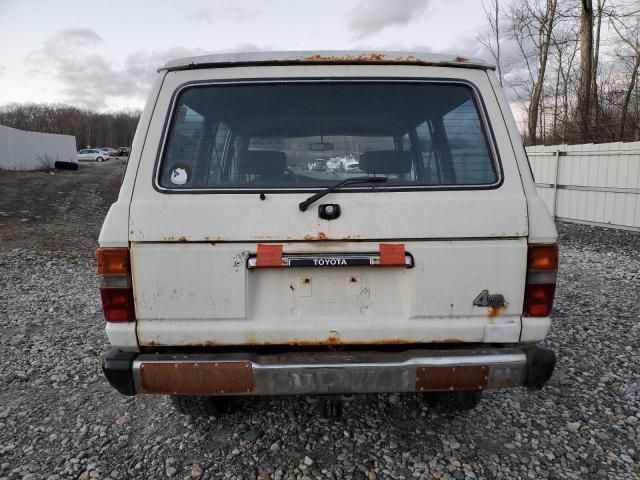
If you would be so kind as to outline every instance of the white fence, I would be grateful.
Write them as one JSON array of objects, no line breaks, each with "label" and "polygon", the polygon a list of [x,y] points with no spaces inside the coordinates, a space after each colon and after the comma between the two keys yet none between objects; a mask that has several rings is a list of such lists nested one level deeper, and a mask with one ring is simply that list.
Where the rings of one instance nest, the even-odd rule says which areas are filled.
[{"label": "white fence", "polygon": [[556,219],[640,231],[640,142],[624,143],[570,145],[540,146],[527,147],[527,152],[535,178],[538,193]]},{"label": "white fence", "polygon": [[71,161],[76,162],[76,141],[74,136],[31,132],[16,129],[0,125],[0,169],[13,170],[30,170],[53,167],[54,161]]}]

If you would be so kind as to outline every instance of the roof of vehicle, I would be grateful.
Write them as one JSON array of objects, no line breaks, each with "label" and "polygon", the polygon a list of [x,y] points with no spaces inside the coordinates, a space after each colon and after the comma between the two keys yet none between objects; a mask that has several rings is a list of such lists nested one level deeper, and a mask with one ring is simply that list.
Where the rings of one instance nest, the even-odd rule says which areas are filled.
[{"label": "roof of vehicle", "polygon": [[265,51],[257,52],[215,54],[183,58],[170,61],[157,71],[168,71],[237,66],[260,65],[328,64],[389,64],[443,66],[488,69],[495,69],[495,67],[481,59],[453,55],[416,52],[380,51]]}]

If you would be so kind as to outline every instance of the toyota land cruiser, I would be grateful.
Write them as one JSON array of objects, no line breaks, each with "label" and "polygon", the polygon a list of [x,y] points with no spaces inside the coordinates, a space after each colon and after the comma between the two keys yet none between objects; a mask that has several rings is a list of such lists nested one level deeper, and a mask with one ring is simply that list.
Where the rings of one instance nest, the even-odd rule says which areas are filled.
[{"label": "toyota land cruiser", "polygon": [[515,387],[540,388],[551,376],[555,362],[554,352],[537,346],[549,329],[558,262],[557,234],[551,216],[538,196],[517,127],[492,67],[477,59],[420,53],[326,52],[269,52],[195,57],[173,61],[161,68],[139,122],[120,193],[104,221],[97,254],[107,335],[113,347],[102,363],[109,383],[123,394],[167,394],[181,411],[193,413],[220,406],[222,400],[235,395],[339,395],[388,392],[422,392],[431,403],[456,408],[474,407],[484,389]]}]

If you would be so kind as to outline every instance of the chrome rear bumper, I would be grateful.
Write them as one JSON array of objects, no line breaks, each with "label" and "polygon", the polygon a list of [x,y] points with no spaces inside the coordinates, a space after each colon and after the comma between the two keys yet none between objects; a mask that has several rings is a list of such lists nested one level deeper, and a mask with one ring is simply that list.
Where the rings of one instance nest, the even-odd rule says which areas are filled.
[{"label": "chrome rear bumper", "polygon": [[248,353],[176,354],[137,354],[112,350],[103,362],[103,369],[110,383],[123,394],[132,395],[141,393],[191,395],[258,395],[329,394],[469,390],[526,386],[530,388],[541,388],[551,376],[555,363],[555,355],[552,351],[533,346],[518,348],[497,348],[433,350],[409,350],[397,353],[368,351],[356,352],[296,352],[261,355]]}]

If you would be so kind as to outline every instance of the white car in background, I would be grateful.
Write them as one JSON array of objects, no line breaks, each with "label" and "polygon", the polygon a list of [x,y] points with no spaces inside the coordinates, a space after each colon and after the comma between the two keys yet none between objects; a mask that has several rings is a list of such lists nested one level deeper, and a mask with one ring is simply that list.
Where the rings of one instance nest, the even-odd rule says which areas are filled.
[{"label": "white car in background", "polygon": [[105,151],[98,149],[84,149],[77,152],[77,161],[93,161],[102,162],[110,159],[110,155]]},{"label": "white car in background", "polygon": [[118,155],[118,150],[115,149],[111,147],[101,147],[97,149],[99,150],[106,153],[111,157],[117,157]]}]

